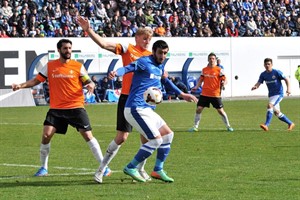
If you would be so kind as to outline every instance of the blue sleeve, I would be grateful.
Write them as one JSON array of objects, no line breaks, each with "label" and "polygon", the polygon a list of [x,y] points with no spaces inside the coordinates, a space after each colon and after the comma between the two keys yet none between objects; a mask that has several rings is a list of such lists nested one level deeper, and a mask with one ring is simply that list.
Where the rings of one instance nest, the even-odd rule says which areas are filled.
[{"label": "blue sleeve", "polygon": [[282,71],[278,70],[277,71],[278,75],[280,79],[281,80],[286,78],[286,77],[283,73]]},{"label": "blue sleeve", "polygon": [[132,62],[132,63],[124,67],[122,67],[116,70],[117,74],[117,76],[122,76],[127,73],[132,72],[136,70],[136,62]]},{"label": "blue sleeve", "polygon": [[179,95],[183,92],[175,85],[174,85],[172,81],[167,78],[163,78],[165,79],[161,79],[163,80],[161,81],[163,85],[164,85],[173,91],[178,95]]},{"label": "blue sleeve", "polygon": [[263,84],[264,81],[263,74],[262,72],[259,77],[259,78],[258,82],[262,84]]}]

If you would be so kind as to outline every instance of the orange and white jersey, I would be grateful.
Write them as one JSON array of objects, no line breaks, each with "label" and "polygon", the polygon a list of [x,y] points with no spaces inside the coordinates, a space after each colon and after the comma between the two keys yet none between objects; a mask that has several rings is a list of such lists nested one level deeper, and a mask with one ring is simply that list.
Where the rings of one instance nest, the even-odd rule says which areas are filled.
[{"label": "orange and white jersey", "polygon": [[220,97],[221,95],[221,81],[225,81],[226,78],[221,68],[217,66],[212,67],[206,66],[208,67],[203,68],[200,78],[203,82],[201,95],[211,97]]},{"label": "orange and white jersey", "polygon": [[83,65],[75,60],[71,60],[67,63],[61,63],[59,59],[52,61],[50,61],[44,66],[36,77],[39,81],[44,82],[48,78],[50,94],[50,108],[55,109],[65,109],[80,108],[84,107],[83,87],[81,77],[87,76],[87,72]]},{"label": "orange and white jersey", "polygon": [[[149,51],[141,48],[137,46],[130,44],[127,45],[117,44],[116,49],[116,53],[117,55],[121,55],[122,59],[123,65],[124,66],[128,65],[137,59],[143,56],[147,56],[152,54],[153,53]],[[132,82],[133,72],[131,73],[125,74],[123,77],[123,82],[122,89],[121,93],[124,94],[128,95],[130,91],[131,84]]]}]

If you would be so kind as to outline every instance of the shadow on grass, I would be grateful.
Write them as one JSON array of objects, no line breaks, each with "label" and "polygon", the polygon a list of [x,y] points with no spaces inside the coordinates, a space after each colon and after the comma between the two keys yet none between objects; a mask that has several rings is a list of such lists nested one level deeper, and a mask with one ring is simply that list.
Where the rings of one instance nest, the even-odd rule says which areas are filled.
[{"label": "shadow on grass", "polygon": [[68,176],[69,180],[66,180],[65,175],[63,180],[57,180],[56,176],[54,181],[52,176],[44,177],[38,177],[26,176],[18,177],[18,178],[14,176],[0,176],[0,179],[7,179],[11,181],[3,182],[5,181],[0,181],[0,188],[4,188],[23,187],[31,187],[29,186],[36,187],[50,187],[63,186],[67,187],[68,186],[85,185],[126,185],[130,184],[134,185],[139,184],[167,184],[167,183],[160,181],[156,181],[154,180],[150,182],[142,183],[134,181],[130,178],[125,177],[119,178],[113,178],[109,177],[101,184],[96,183],[92,178],[88,180],[77,179],[77,180],[71,179],[72,175]]}]

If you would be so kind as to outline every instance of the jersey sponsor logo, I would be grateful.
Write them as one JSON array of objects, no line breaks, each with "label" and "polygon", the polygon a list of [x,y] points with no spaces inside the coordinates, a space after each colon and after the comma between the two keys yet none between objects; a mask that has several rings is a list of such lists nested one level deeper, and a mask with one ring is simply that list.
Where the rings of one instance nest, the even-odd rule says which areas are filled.
[{"label": "jersey sponsor logo", "polygon": [[71,78],[69,79],[75,78],[74,72],[75,71],[71,70],[70,69],[69,74],[54,74],[53,72],[52,77],[53,78],[64,78],[62,79],[67,78]]},{"label": "jersey sponsor logo", "polygon": [[71,75],[59,74],[52,74],[52,78],[74,78],[74,75],[73,75],[69,74]]},{"label": "jersey sponsor logo", "polygon": [[215,74],[210,75],[212,74],[203,74],[204,77],[213,78],[217,77],[216,76]]},{"label": "jersey sponsor logo", "polygon": [[276,80],[272,80],[270,81],[266,81],[265,80],[266,84],[276,83],[278,81]]},{"label": "jersey sponsor logo", "polygon": [[158,76],[154,74],[150,74],[150,78],[152,79],[156,79],[160,80],[161,78],[161,76]]}]

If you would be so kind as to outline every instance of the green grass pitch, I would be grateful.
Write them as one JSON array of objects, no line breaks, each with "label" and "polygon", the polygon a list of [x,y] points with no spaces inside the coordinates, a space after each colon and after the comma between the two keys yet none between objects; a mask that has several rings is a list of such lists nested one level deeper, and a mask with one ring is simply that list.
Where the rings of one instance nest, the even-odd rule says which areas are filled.
[{"label": "green grass pitch", "polygon": [[[134,131],[109,166],[113,171],[112,177],[105,177],[103,184],[96,184],[93,180],[93,175],[98,166],[88,146],[74,128],[70,127],[66,135],[55,135],[52,141],[49,162],[49,177],[32,177],[39,167],[39,149],[42,130],[42,124],[49,106],[6,108],[0,108],[0,199],[7,200],[30,200],[50,199],[65,200],[101,200],[108,199],[133,200],[154,199],[161,200],[170,199],[195,200],[204,199],[253,200],[260,199],[281,200],[285,199],[289,200],[300,199],[300,98],[285,98],[281,103],[281,109],[296,125],[295,129],[290,132],[286,131],[288,126],[274,116],[268,133],[263,131],[258,127],[265,119],[267,99],[253,100],[225,100],[224,105],[231,124],[235,131],[231,133],[227,132],[221,118],[213,108],[204,110],[200,127],[200,132],[190,133],[186,130],[192,126],[195,109],[195,103],[180,102],[172,103],[165,102],[157,107],[157,111],[171,127],[175,134],[171,152],[165,164],[165,169],[176,181],[170,185],[157,180],[146,183],[135,183],[122,172],[123,167],[132,159],[139,147],[139,134]],[[99,104],[86,106],[93,128],[93,134],[98,140],[104,153],[109,143],[115,136],[116,104]],[[147,160],[146,170],[150,173],[154,165],[156,153]]]}]

